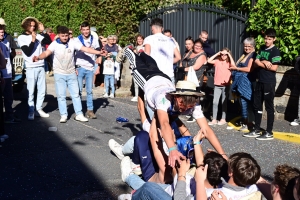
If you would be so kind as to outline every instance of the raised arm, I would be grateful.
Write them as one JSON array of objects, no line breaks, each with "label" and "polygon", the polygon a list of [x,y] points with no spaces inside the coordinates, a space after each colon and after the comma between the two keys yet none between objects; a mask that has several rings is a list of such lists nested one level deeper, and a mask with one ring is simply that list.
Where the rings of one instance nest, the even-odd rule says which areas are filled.
[{"label": "raised arm", "polygon": [[219,53],[221,52],[218,52],[215,54],[206,61],[211,64],[215,64],[215,60],[214,59],[221,54]]},{"label": "raised arm", "polygon": [[201,117],[203,118],[198,118],[197,121],[198,124],[205,137],[210,143],[218,153],[222,155],[225,159],[228,159],[218,139],[213,131],[208,124],[205,117]]},{"label": "raised arm", "polygon": [[194,145],[194,150],[196,165],[198,167],[202,165],[203,165],[204,155],[201,144],[202,144],[202,139],[205,137],[203,132],[202,131],[201,129],[196,136],[195,135],[193,139]]},{"label": "raised arm", "polygon": [[227,53],[228,56],[230,60],[230,64],[232,64],[229,66],[235,66],[235,62],[234,59],[233,59],[231,54],[229,53]]}]

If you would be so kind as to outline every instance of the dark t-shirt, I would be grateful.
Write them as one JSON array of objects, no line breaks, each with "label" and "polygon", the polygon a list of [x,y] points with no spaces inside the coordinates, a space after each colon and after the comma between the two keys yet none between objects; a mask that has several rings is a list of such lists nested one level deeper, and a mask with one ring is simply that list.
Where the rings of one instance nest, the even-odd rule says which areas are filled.
[{"label": "dark t-shirt", "polygon": [[118,52],[118,48],[116,44],[115,44],[111,46],[110,47],[107,43],[104,48],[104,50],[105,50],[109,53],[114,52]]},{"label": "dark t-shirt", "polygon": [[[264,46],[263,46],[257,55],[256,59],[258,59],[261,61],[267,60],[268,61],[275,65],[277,65],[279,64],[281,60],[280,53],[279,49],[275,46],[271,47],[272,48],[267,48]],[[271,71],[264,68],[259,68],[258,75],[258,81],[264,83],[276,83],[276,73],[275,71]]]},{"label": "dark t-shirt", "polygon": [[14,38],[9,34],[8,33],[5,39],[10,43],[10,48],[13,49],[17,49],[18,48],[15,41],[14,42]]}]

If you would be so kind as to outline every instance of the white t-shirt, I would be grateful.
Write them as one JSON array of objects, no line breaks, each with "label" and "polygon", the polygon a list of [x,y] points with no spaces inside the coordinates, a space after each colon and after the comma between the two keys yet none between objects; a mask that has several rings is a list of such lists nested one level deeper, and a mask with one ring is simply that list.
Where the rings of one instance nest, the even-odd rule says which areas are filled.
[{"label": "white t-shirt", "polygon": [[[22,50],[23,59],[24,57],[25,64],[27,68],[34,67],[44,66],[44,60],[40,60],[36,62],[33,62],[33,58],[34,56],[38,56],[42,53],[42,49],[41,42],[44,38],[42,35],[38,34],[37,33],[36,38],[33,51],[29,57],[27,57],[25,53]],[[24,34],[23,34],[18,37],[18,43],[20,47],[25,46],[29,46],[32,40],[32,35]]]},{"label": "white t-shirt", "polygon": [[0,43],[0,47],[2,51],[3,55],[7,62],[6,65],[6,69],[3,69],[1,70],[3,78],[12,78],[12,67],[10,59],[10,51],[11,53],[10,43],[5,39],[1,42]]},{"label": "white t-shirt", "polygon": [[[172,99],[171,95],[167,94],[168,93],[176,90],[174,85],[171,81],[166,78],[165,78],[158,76],[154,76],[145,83],[144,89],[147,101],[147,103],[152,110],[162,110],[166,112],[172,111],[171,110],[171,99]],[[181,115],[185,115],[192,114],[192,116],[196,119],[203,118],[204,116],[201,107],[201,105],[197,105],[191,109],[189,109],[182,113],[178,113]]]},{"label": "white t-shirt", "polygon": [[174,56],[174,49],[177,47],[172,39],[166,36],[161,33],[156,33],[158,34],[151,35],[145,38],[143,46],[144,45],[149,44],[151,47],[151,51],[150,56],[156,61],[157,65],[160,70],[171,78],[175,77],[174,76],[173,64]]},{"label": "white t-shirt", "polygon": [[[216,190],[222,191],[227,198],[227,199],[238,200],[254,192],[259,191],[258,187],[254,184],[243,188],[242,187],[234,186],[230,188],[242,188],[238,190],[236,190],[230,189],[223,185],[223,187],[219,188]],[[206,191],[208,199],[210,199],[210,197],[213,191],[217,189],[207,189],[206,190]]]},{"label": "white t-shirt", "polygon": [[68,44],[68,48],[66,45],[57,43],[56,39],[49,45],[48,50],[50,50],[53,54],[53,70],[55,74],[71,74],[75,72],[74,54],[74,50],[79,51],[83,45],[80,43],[73,40],[69,40]]},{"label": "white t-shirt", "polygon": [[114,75],[115,71],[115,69],[114,64],[115,64],[113,60],[111,59],[109,60],[105,60],[103,64],[103,74],[110,75]]},{"label": "white t-shirt", "polygon": [[[96,55],[94,54],[90,54],[85,52],[79,51],[77,52],[76,53],[76,65],[77,65],[87,70],[88,70],[92,71],[94,68],[96,57]],[[83,40],[86,47],[88,47],[94,49],[100,48],[98,40],[98,38],[93,37],[93,39],[91,42],[91,36],[88,38]],[[82,42],[78,38],[73,39],[77,42],[81,43]]]}]

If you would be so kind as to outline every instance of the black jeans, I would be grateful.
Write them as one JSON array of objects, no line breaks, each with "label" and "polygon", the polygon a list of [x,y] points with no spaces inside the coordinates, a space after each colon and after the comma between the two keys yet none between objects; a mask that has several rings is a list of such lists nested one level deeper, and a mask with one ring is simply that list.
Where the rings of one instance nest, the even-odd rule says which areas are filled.
[{"label": "black jeans", "polygon": [[1,84],[0,86],[0,108],[1,106],[0,111],[0,135],[6,134],[5,133],[4,124],[4,120],[3,105],[2,91]]},{"label": "black jeans", "polygon": [[265,108],[267,112],[267,132],[272,133],[273,126],[274,120],[274,105],[275,87],[276,83],[265,83],[257,82],[256,85],[254,92],[254,101],[253,105],[255,113],[255,130],[259,130],[260,128],[262,118],[263,102],[265,102]]}]

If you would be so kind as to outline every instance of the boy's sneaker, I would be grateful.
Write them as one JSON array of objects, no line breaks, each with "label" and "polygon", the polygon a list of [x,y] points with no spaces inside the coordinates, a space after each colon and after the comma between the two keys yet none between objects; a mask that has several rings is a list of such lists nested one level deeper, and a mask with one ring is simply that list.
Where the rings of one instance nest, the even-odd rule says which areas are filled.
[{"label": "boy's sneaker", "polygon": [[106,98],[108,97],[108,94],[106,93],[102,96]]},{"label": "boy's sneaker", "polygon": [[193,119],[192,115],[187,121],[187,123],[192,123],[196,121],[194,117]]},{"label": "boy's sneaker", "polygon": [[130,100],[133,102],[137,102],[138,101],[138,97],[134,97]]},{"label": "boy's sneaker", "polygon": [[112,92],[109,96],[109,98],[114,98],[114,94]]},{"label": "boy's sneaker", "polygon": [[86,113],[86,116],[87,118],[96,119],[97,117],[92,110],[88,110]]},{"label": "boy's sneaker", "polygon": [[28,120],[32,120],[30,121],[34,120],[34,112],[32,112],[28,114]]},{"label": "boy's sneaker", "polygon": [[67,121],[67,116],[61,116],[60,123],[66,123]]},{"label": "boy's sneaker", "polygon": [[300,122],[300,119],[295,119],[294,121],[289,124],[292,126],[298,126]]},{"label": "boy's sneaker", "polygon": [[185,116],[187,117],[185,118],[189,118],[193,116],[190,114]]},{"label": "boy's sneaker", "polygon": [[274,133],[270,133],[266,131],[262,134],[262,135],[256,138],[256,140],[273,140],[274,139],[273,134]]},{"label": "boy's sneaker", "polygon": [[124,158],[124,155],[122,151],[123,145],[121,145],[113,139],[110,139],[108,143],[108,145],[112,152],[121,160]]},{"label": "boy's sneaker", "polygon": [[139,164],[136,164],[131,161],[131,167],[134,174],[138,175],[138,176],[142,174],[141,168]]},{"label": "boy's sneaker", "polygon": [[118,200],[131,200],[132,199],[132,195],[130,194],[122,194],[118,196]]},{"label": "boy's sneaker", "polygon": [[260,136],[261,136],[260,131],[258,130],[254,130],[248,133],[243,134],[243,137],[256,138]]},{"label": "boy's sneaker", "polygon": [[88,119],[87,118],[82,115],[84,114],[78,114],[80,115],[76,115],[76,117],[74,119],[78,121],[84,122],[88,122]]},{"label": "boy's sneaker", "polygon": [[42,109],[40,110],[39,110],[35,112],[35,116],[44,118],[48,118],[49,116],[49,114],[44,112]]},{"label": "boy's sneaker", "polygon": [[129,175],[134,174],[131,167],[131,160],[129,156],[127,156],[123,158],[121,162],[121,169],[122,179],[124,183],[126,179]]}]

